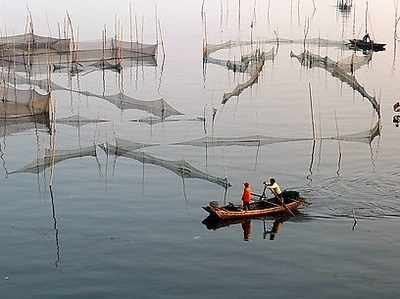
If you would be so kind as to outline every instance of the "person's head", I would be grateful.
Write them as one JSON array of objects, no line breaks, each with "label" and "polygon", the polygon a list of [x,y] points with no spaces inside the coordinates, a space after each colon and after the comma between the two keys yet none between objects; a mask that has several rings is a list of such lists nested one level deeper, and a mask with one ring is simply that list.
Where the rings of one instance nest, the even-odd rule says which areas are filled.
[{"label": "person's head", "polygon": [[243,183],[244,187],[249,187],[250,183],[249,185],[249,181],[248,183],[247,181]]},{"label": "person's head", "polygon": [[276,182],[277,181],[273,178],[270,178],[270,183],[272,184]]}]

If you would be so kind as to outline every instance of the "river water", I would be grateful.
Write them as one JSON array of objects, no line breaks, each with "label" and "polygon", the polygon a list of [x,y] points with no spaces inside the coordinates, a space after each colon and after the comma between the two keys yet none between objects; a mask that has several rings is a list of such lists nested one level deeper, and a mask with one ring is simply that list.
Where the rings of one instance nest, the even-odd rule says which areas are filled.
[{"label": "river water", "polygon": [[[76,126],[56,121],[54,139],[43,125],[30,122],[24,128],[9,134],[3,130],[0,142],[2,168],[0,210],[0,293],[2,298],[234,298],[249,296],[256,298],[397,298],[400,291],[398,284],[400,238],[397,232],[400,222],[398,187],[399,174],[398,143],[400,130],[393,122],[393,104],[399,100],[398,87],[399,78],[396,27],[396,0],[368,1],[368,31],[373,39],[386,43],[386,50],[374,53],[368,62],[361,65],[353,74],[370,99],[321,67],[305,67],[294,57],[305,50],[338,63],[355,54],[343,42],[364,35],[366,1],[354,1],[348,12],[339,11],[335,0],[233,1],[117,1],[59,1],[3,2],[0,7],[2,35],[24,33],[27,16],[32,15],[35,34],[56,36],[64,30],[66,14],[70,15],[76,41],[84,41],[117,35],[125,40],[137,38],[146,43],[160,42],[156,65],[141,63],[124,66],[122,72],[96,71],[70,76],[65,72],[52,72],[51,80],[67,89],[52,91],[56,120],[78,115],[89,119],[106,121]],[[249,181],[255,193],[262,192],[262,181],[275,177],[283,188],[298,190],[309,202],[295,217],[278,221],[270,219],[236,223],[212,229],[201,222],[208,216],[201,208],[212,200],[239,202],[243,181]],[[204,173],[227,180],[233,185],[226,189],[212,180],[182,177],[158,164],[144,164],[132,158],[107,155],[98,145],[115,142],[115,137],[142,144],[152,144],[143,151],[162,160],[184,160]],[[275,56],[266,60],[256,82],[222,104],[223,95],[250,78],[250,72],[239,73],[203,60],[203,43],[218,44],[229,41],[242,42],[241,46],[222,49],[211,54],[212,58],[234,61],[256,49],[266,52],[273,51]],[[121,93],[140,100],[163,99],[182,114],[169,117],[161,122],[149,122],[150,113],[137,109],[122,110],[103,99],[67,90],[76,89],[106,95]],[[96,154],[64,160],[39,173],[12,173],[43,155],[44,149],[53,146],[58,150],[82,149],[94,145]],[[189,142],[203,137],[230,140],[231,144],[219,146],[194,146]],[[337,140],[337,136],[364,135],[378,123],[379,135],[368,138]],[[270,141],[258,146],[247,143],[256,135],[265,136]],[[366,57],[366,53],[357,50],[356,57]],[[303,43],[305,37],[319,42]],[[372,97],[381,108],[375,109]],[[276,235],[270,232],[279,225]],[[251,46],[242,44],[251,40]]]}]

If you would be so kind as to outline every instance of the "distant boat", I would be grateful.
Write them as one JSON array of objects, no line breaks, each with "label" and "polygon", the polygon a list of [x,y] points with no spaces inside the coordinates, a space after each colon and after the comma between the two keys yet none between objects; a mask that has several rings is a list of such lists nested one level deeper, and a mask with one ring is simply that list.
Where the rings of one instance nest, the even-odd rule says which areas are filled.
[{"label": "distant boat", "polygon": [[385,43],[377,43],[369,39],[368,39],[362,38],[364,39],[350,39],[351,46],[357,49],[367,50],[376,51],[381,51],[385,50]]},{"label": "distant boat", "polygon": [[368,32],[367,26],[368,20],[367,22],[368,16],[368,2],[366,2],[365,21],[365,34],[362,39],[356,39],[354,38],[349,40],[351,44],[351,46],[355,48],[356,49],[368,50],[375,51],[381,51],[385,50],[385,43],[377,43],[372,40],[371,39]]}]

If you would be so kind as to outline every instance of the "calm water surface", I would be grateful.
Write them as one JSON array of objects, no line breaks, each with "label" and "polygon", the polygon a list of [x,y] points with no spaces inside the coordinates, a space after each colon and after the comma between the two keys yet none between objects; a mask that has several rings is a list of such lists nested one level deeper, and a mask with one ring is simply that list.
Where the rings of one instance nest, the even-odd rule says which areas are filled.
[{"label": "calm water surface", "polygon": [[[2,35],[24,32],[29,7],[37,34],[56,36],[68,10],[79,41],[101,39],[103,29],[110,38],[115,34],[115,23],[120,24],[122,39],[130,40],[130,26],[135,28],[133,35],[146,43],[153,43],[162,36],[164,47],[159,48],[156,66],[125,66],[121,74],[110,71],[97,71],[70,77],[66,73],[54,72],[51,80],[62,86],[103,94],[123,93],[137,99],[148,100],[163,98],[184,115],[171,117],[160,123],[150,124],[143,122],[152,114],[136,109],[122,110],[102,99],[56,89],[52,94],[57,120],[77,114],[90,119],[106,119],[105,123],[92,123],[78,127],[56,122],[55,149],[76,149],[106,142],[115,143],[115,137],[135,142],[155,144],[144,152],[165,160],[184,160],[200,170],[218,177],[227,177],[232,186],[226,190],[213,182],[200,179],[184,179],[165,168],[123,157],[114,158],[96,146],[97,155],[65,160],[55,165],[53,178],[48,168],[39,173],[10,173],[43,156],[44,149],[51,146],[51,136],[43,125],[30,123],[23,129],[9,134],[10,126],[2,130],[0,142],[2,168],[0,211],[0,292],[2,298],[234,298],[251,296],[255,298],[397,298],[400,291],[398,284],[400,238],[397,232],[400,222],[398,200],[399,161],[397,157],[400,129],[392,123],[394,103],[399,100],[398,42],[395,36],[396,1],[369,1],[369,30],[374,39],[387,43],[386,51],[374,53],[370,62],[355,71],[356,80],[380,103],[380,118],[369,100],[322,68],[305,68],[291,53],[298,55],[304,51],[303,37],[329,39],[329,45],[307,44],[305,49],[338,62],[351,56],[353,51],[339,43],[364,33],[365,1],[354,1],[350,12],[346,14],[337,10],[336,1],[204,1],[132,1],[130,18],[128,1],[103,1],[100,7],[96,1],[30,1],[22,3],[2,3],[0,10]],[[262,180],[275,176],[283,188],[296,189],[311,202],[294,218],[284,220],[272,241],[270,232],[274,227],[274,219],[254,220],[247,224],[235,223],[216,229],[210,229],[201,222],[208,215],[200,208],[212,200],[238,202],[243,180],[250,181],[255,192],[261,192]],[[212,45],[228,41],[254,41],[253,47],[241,46],[215,52],[212,57],[233,61],[259,47],[266,52],[275,50],[275,59],[267,59],[257,82],[222,105],[222,96],[250,78],[249,73],[235,73],[215,64],[203,64],[202,48],[205,40]],[[240,138],[258,134],[271,137],[272,143],[260,146],[235,145],[214,147],[192,146],[186,142],[203,137]],[[369,131],[379,121],[381,132],[371,142],[337,141],[331,137]],[[310,96],[313,102],[316,137],[314,142],[311,121]],[[266,43],[277,36],[281,39],[281,43]],[[249,232],[248,241],[244,240],[244,229]],[[278,138],[287,138],[287,142],[276,142]],[[213,108],[217,110],[214,122],[212,116]],[[157,22],[161,27],[161,33],[156,31]]]}]

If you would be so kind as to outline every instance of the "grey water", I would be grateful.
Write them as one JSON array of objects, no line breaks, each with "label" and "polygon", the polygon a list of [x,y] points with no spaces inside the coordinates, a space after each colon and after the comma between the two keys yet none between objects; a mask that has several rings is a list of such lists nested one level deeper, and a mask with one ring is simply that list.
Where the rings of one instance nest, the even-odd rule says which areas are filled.
[{"label": "grey water", "polygon": [[[76,40],[100,40],[104,31],[111,37],[118,33],[125,41],[137,38],[145,43],[160,41],[156,65],[125,65],[121,73],[108,70],[91,72],[70,76],[64,72],[53,72],[50,80],[64,87],[109,95],[121,92],[134,98],[144,100],[163,99],[182,114],[154,123],[145,122],[154,115],[138,109],[122,110],[103,99],[63,90],[53,90],[52,95],[56,119],[77,115],[90,119],[108,120],[76,126],[56,121],[54,136],[44,125],[28,122],[22,129],[2,128],[0,139],[1,176],[0,185],[0,298],[244,298],[397,298],[400,291],[398,283],[400,238],[397,230],[400,224],[398,143],[400,130],[393,122],[393,104],[400,100],[396,21],[399,16],[395,1],[368,1],[368,29],[374,41],[386,43],[386,50],[373,53],[371,60],[353,72],[357,81],[380,105],[379,114],[368,99],[323,68],[302,66],[290,53],[298,55],[305,51],[340,62],[355,53],[344,42],[364,34],[366,1],[353,1],[349,11],[340,11],[336,1],[199,1],[101,1],[52,1],[2,2],[0,9],[2,35],[24,33],[28,14],[32,14],[35,34],[56,36],[64,24],[67,11],[71,18]],[[253,220],[248,224],[235,223],[212,230],[201,222],[208,216],[201,208],[212,200],[239,202],[243,181],[249,181],[255,193],[262,192],[262,182],[274,176],[282,187],[299,191],[309,202],[296,217],[284,219],[277,234],[270,238],[275,219]],[[25,172],[13,173],[43,155],[46,148],[54,147],[58,150],[85,148],[94,144],[115,143],[115,138],[151,145],[143,150],[148,154],[164,160],[184,160],[204,173],[227,179],[233,185],[226,189],[209,180],[182,177],[164,167],[106,153],[96,145],[96,155],[64,160],[37,174]],[[277,53],[273,59],[267,59],[256,82],[221,105],[223,95],[250,78],[249,72],[240,73],[203,61],[203,45],[230,41],[251,41],[253,45],[225,48],[210,55],[214,58],[234,61],[258,48]],[[239,143],[213,147],[188,145],[189,141],[205,137],[238,139],[255,135],[270,136],[271,143],[255,146]],[[368,132],[379,121],[381,133],[371,140],[358,141],[337,140],[337,136]],[[304,38],[329,40],[328,45],[320,43],[303,43]],[[357,51],[357,57],[365,57],[365,53]]]}]

